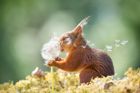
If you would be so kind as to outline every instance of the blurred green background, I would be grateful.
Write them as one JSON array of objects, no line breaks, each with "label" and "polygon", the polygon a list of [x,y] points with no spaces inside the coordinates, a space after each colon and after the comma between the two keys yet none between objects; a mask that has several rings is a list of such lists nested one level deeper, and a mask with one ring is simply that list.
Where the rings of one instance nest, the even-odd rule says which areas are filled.
[{"label": "blurred green background", "polygon": [[113,47],[113,51],[109,53],[113,60],[116,72],[118,76],[122,76],[125,71],[130,67],[136,68],[140,66],[140,61],[139,63],[140,57],[140,27],[140,0],[1,0],[0,3],[0,83],[5,82],[11,80],[16,81],[25,78],[25,76],[31,73],[37,66],[44,70],[49,70],[49,68],[44,66],[43,60],[41,57],[40,52],[43,44],[47,42],[51,37],[54,32],[59,35],[74,28],[74,26],[86,16],[91,16],[88,25],[84,29],[85,37],[93,43],[94,43],[97,48],[105,49],[105,45],[114,45],[114,40],[127,40],[129,41],[127,45],[119,47],[120,48]]}]

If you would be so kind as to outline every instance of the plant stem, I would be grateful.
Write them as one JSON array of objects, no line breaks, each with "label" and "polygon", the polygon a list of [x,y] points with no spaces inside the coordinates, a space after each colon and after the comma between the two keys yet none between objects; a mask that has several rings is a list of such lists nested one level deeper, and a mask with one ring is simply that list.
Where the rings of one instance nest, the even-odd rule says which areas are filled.
[{"label": "plant stem", "polygon": [[54,93],[54,76],[53,67],[51,67],[51,71],[52,79],[52,93]]}]

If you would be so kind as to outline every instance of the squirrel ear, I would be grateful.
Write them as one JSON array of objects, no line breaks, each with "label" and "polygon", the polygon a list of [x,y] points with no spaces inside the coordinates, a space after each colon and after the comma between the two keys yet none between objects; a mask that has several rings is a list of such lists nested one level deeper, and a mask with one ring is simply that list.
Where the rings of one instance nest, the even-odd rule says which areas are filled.
[{"label": "squirrel ear", "polygon": [[73,32],[75,32],[73,33],[77,35],[82,33],[83,32],[83,28],[80,26],[79,26],[75,28]]},{"label": "squirrel ear", "polygon": [[87,20],[88,20],[90,16],[89,16],[85,18],[73,29],[73,32],[76,34],[81,34],[83,30],[83,27],[87,24]]}]

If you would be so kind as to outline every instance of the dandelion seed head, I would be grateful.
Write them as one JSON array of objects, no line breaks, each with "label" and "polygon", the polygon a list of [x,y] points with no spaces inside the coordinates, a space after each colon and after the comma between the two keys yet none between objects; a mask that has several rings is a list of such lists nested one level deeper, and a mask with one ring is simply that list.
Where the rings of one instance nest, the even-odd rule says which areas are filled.
[{"label": "dandelion seed head", "polygon": [[60,49],[59,38],[55,36],[53,37],[52,38],[48,43],[44,44],[42,50],[41,51],[41,55],[43,59],[44,59],[46,64],[47,64],[49,60],[53,60],[54,59],[60,55]]}]

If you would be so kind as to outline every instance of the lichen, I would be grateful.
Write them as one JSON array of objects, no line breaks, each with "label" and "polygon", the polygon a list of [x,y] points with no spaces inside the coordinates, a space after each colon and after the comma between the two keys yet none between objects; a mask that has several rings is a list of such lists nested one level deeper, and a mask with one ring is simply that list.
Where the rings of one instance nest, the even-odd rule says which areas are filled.
[{"label": "lichen", "polygon": [[[13,82],[8,82],[1,84],[0,85],[0,93],[53,93],[51,92],[52,90],[51,81],[53,78],[54,82],[54,93],[140,93],[140,69],[134,70],[131,68],[129,68],[124,75],[124,77],[120,79],[115,78],[112,76],[105,77],[101,78],[96,78],[92,80],[91,81],[89,84],[79,84],[79,78],[77,73],[67,73],[59,70],[55,72],[51,73],[49,72],[45,72],[45,76],[41,77],[39,77],[36,75],[29,75],[24,79],[26,80],[20,80],[13,84]],[[52,79],[52,75],[53,73],[53,77]]]}]

